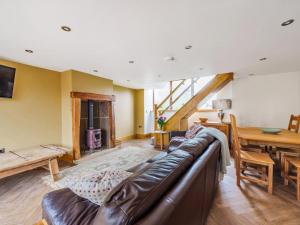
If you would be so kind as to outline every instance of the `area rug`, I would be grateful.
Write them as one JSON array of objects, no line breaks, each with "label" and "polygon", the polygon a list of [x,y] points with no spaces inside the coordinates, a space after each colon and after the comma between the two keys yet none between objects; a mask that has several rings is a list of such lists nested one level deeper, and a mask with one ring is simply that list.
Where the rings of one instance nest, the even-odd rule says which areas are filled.
[{"label": "area rug", "polygon": [[121,149],[114,149],[106,150],[88,155],[80,160],[76,161],[77,165],[60,171],[60,178],[57,182],[53,182],[50,176],[46,176],[42,178],[45,183],[55,189],[58,189],[68,187],[68,185],[72,179],[72,177],[80,177],[92,174],[101,171],[109,169],[113,169],[126,170],[141,163],[146,161],[154,156],[160,152],[152,149],[142,148],[133,146],[131,147],[129,146]]}]

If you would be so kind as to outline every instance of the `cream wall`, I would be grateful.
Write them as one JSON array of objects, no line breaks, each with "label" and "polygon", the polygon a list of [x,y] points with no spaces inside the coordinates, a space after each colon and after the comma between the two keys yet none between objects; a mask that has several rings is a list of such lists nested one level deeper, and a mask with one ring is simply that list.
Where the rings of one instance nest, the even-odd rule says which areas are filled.
[{"label": "cream wall", "polygon": [[135,133],[135,112],[134,108],[135,102],[135,91],[132,89],[127,88],[120,86],[114,85],[113,88],[113,94],[115,95],[116,99],[115,104],[114,102],[115,115],[116,137],[117,138],[122,138],[130,136],[133,136]]},{"label": "cream wall", "polygon": [[236,79],[233,83],[232,93],[233,97],[233,111],[237,116],[239,124],[243,126],[251,126],[274,127],[287,128],[290,115],[293,114],[300,114],[300,72],[295,72],[291,73],[278,74],[259,76],[253,76],[245,78]]},{"label": "cream wall", "polygon": [[16,68],[16,73],[13,98],[11,99],[0,98],[0,147],[5,147],[9,150],[15,150],[32,146],[36,146],[42,144],[52,143],[57,144],[61,143],[61,107],[60,100],[61,96],[60,89],[60,73],[23,64],[1,60],[0,59],[0,64]]},{"label": "cream wall", "polygon": [[[232,112],[236,114],[238,122],[240,126],[249,126],[272,127],[287,128],[290,115],[293,114],[300,114],[300,71],[298,72],[251,76],[237,78],[230,84],[226,86],[223,90],[218,93],[218,98],[231,98],[233,106],[232,110],[226,112],[227,118],[226,116],[225,121],[229,121],[228,114]],[[208,117],[209,120],[218,121],[217,113],[195,113],[189,120],[189,125],[199,117]]]}]

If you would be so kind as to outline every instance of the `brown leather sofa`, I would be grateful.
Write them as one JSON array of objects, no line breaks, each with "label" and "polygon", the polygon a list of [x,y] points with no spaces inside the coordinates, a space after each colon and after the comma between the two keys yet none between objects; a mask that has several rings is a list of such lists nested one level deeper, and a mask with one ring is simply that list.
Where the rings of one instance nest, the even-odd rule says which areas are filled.
[{"label": "brown leather sofa", "polygon": [[42,202],[43,216],[49,225],[128,225],[132,224],[137,225],[204,225],[213,201],[216,189],[218,185],[218,178],[220,163],[220,142],[207,134],[203,134],[200,138],[195,138],[187,140],[181,144],[178,148],[168,153],[163,153],[131,169],[132,175],[112,190],[101,207],[92,203],[91,202],[76,195],[71,190],[67,188],[51,192],[45,195]]}]

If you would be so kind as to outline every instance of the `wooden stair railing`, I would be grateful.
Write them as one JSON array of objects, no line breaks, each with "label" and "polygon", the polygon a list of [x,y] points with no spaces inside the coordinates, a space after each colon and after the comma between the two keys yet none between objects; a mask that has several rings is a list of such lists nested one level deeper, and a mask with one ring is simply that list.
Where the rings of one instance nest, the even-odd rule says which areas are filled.
[{"label": "wooden stair railing", "polygon": [[[155,125],[154,123],[155,130],[157,130],[157,124],[156,122],[158,118],[158,115],[160,115],[163,113],[159,113],[159,110],[168,99],[171,99],[170,104],[172,104],[172,97],[175,92],[183,85],[186,80],[184,79],[172,90],[171,91],[168,96],[164,99],[163,100],[160,104],[154,104],[154,110],[153,108],[154,116]],[[169,109],[169,106],[168,107]]]},{"label": "wooden stair railing", "polygon": [[170,98],[171,98],[176,91],[184,84],[185,80],[185,79],[181,81],[170,93],[157,107],[157,109],[161,108],[164,103]]},{"label": "wooden stair railing", "polygon": [[198,77],[197,79],[193,79],[191,82],[191,84],[187,87],[172,101],[165,109],[158,113],[161,115],[162,115],[174,105],[188,90],[200,79]]},{"label": "wooden stair railing", "polygon": [[[231,81],[233,80],[233,73],[225,73],[223,74],[218,74],[195,95],[182,107],[173,115],[169,118],[166,124],[165,129],[168,130],[186,130],[188,127],[188,123],[187,119],[195,112],[197,111],[197,105],[202,101],[208,98],[212,95],[219,91],[221,89],[227,84]],[[157,117],[157,111],[154,111]]]}]

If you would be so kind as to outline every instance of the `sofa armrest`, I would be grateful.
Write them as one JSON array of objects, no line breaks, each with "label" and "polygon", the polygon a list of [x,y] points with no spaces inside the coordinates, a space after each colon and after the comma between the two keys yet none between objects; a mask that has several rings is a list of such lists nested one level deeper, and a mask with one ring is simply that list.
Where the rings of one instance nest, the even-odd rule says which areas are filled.
[{"label": "sofa armrest", "polygon": [[43,218],[47,221],[48,225],[61,225],[82,224],[92,224],[95,217],[100,206],[93,203],[88,200],[81,197],[77,195],[68,188],[63,188],[65,189],[60,189],[49,193],[44,196],[42,202]]},{"label": "sofa armrest", "polygon": [[170,141],[173,137],[185,137],[186,131],[173,131],[169,132]]}]

